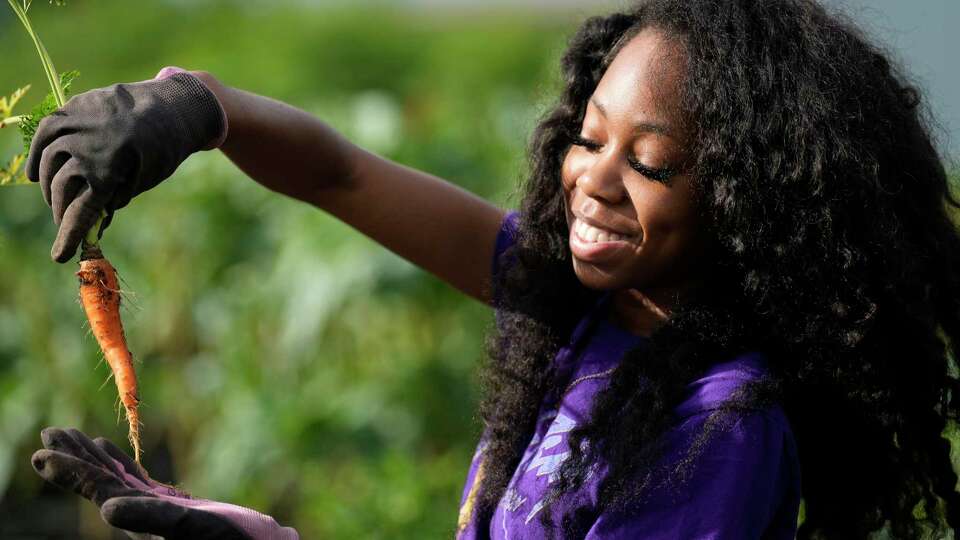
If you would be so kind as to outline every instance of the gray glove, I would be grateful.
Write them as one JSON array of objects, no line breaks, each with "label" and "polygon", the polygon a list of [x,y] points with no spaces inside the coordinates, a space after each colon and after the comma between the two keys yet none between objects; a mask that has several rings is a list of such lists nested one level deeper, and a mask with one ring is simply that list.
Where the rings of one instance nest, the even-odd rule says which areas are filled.
[{"label": "gray glove", "polygon": [[280,526],[274,519],[251,509],[230,504],[195,498],[179,490],[151,479],[142,468],[108,440],[101,438],[92,440],[76,429],[45,428],[40,435],[45,448],[34,452],[31,461],[34,469],[48,482],[87,498],[99,507],[102,518],[109,524],[125,531],[132,539],[164,538],[168,540],[296,540],[300,537],[294,529]]},{"label": "gray glove", "polygon": [[[194,152],[216,148],[225,140],[227,126],[225,113],[217,98],[203,82],[189,73],[168,68],[158,74],[158,79],[132,83],[123,83],[89,91],[72,97],[63,107],[41,121],[34,137],[27,161],[26,174],[31,181],[40,182],[45,201],[51,208],[58,231],[50,256],[61,264],[72,258],[80,242],[105,209],[111,218],[114,211],[127,205],[132,198],[168,178],[186,158]],[[110,222],[107,218],[98,233]]]}]

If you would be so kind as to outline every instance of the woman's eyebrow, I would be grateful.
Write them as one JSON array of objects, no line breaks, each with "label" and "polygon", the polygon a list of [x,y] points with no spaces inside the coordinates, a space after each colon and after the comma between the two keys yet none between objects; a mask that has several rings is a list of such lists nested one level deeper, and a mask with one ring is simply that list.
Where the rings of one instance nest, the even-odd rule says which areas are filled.
[{"label": "woman's eyebrow", "polygon": [[[668,137],[673,138],[672,131],[667,125],[660,123],[645,121],[638,121],[633,124],[635,131],[642,132],[647,132],[654,133]],[[595,97],[591,97],[590,101],[598,110],[604,118],[607,118],[607,114],[605,106],[600,103]]]}]

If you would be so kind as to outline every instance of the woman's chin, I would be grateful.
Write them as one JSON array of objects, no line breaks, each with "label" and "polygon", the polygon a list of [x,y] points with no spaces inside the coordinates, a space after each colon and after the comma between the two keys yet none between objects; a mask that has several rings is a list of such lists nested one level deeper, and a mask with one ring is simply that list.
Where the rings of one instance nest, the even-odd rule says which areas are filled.
[{"label": "woman's chin", "polygon": [[589,289],[598,291],[617,290],[627,287],[626,281],[616,273],[610,272],[589,263],[581,261],[574,256],[573,259],[573,269],[580,283]]}]

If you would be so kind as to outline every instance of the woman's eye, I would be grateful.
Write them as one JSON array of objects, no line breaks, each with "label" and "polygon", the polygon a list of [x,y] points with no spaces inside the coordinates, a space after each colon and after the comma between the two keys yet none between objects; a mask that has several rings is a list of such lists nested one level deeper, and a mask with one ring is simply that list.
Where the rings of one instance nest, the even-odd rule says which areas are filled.
[{"label": "woman's eye", "polygon": [[[675,175],[675,171],[669,168],[661,168],[659,169],[648,167],[635,158],[628,158],[629,165],[640,174],[655,181],[662,183],[667,184],[670,178]],[[571,143],[576,146],[581,146],[591,152],[597,152],[601,149],[603,145],[596,141],[577,135],[572,138]]]},{"label": "woman's eye", "polygon": [[669,168],[663,168],[657,169],[646,166],[639,161],[633,158],[628,158],[628,162],[632,168],[642,175],[660,183],[667,184],[671,177],[675,175],[675,171]]},{"label": "woman's eye", "polygon": [[573,137],[571,144],[583,147],[592,152],[596,152],[602,148],[602,144],[592,140],[588,139],[578,135]]}]

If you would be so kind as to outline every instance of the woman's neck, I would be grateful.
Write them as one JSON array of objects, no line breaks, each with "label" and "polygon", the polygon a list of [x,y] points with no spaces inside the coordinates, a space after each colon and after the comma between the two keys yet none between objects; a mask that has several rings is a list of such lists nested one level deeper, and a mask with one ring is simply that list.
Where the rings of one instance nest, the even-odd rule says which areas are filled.
[{"label": "woman's neck", "polygon": [[636,335],[650,337],[654,331],[666,321],[684,297],[688,295],[691,287],[679,288],[652,289],[641,291],[637,289],[627,289],[616,291],[612,294],[609,315],[609,321]]}]

